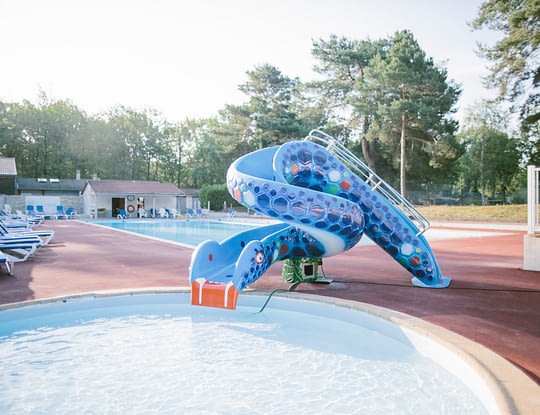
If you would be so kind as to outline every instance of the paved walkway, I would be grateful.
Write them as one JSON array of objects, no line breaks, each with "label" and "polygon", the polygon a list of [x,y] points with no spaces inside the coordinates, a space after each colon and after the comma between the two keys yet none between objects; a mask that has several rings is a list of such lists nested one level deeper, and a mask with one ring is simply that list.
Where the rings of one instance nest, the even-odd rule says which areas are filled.
[{"label": "paved walkway", "polygon": [[[410,285],[410,275],[376,246],[361,246],[334,257],[325,259],[323,269],[327,277],[334,279],[332,284],[301,284],[296,290],[360,301],[386,307],[418,317],[446,328],[488,347],[519,367],[540,385],[540,273],[521,270],[524,232],[515,226],[502,230],[498,227],[489,226],[480,229],[488,235],[458,239],[429,239],[444,273],[454,279],[449,288],[439,290],[414,288]],[[57,233],[50,245],[41,249],[32,261],[15,265],[15,277],[0,274],[0,304],[85,292],[114,289],[187,286],[188,271],[192,250],[167,243],[133,236],[76,221],[49,221],[42,225],[41,229],[52,229]],[[253,287],[257,289],[270,290],[289,287],[281,278],[281,264],[276,264]],[[456,229],[456,225],[447,225],[447,229]],[[445,228],[435,227],[442,232]]]}]

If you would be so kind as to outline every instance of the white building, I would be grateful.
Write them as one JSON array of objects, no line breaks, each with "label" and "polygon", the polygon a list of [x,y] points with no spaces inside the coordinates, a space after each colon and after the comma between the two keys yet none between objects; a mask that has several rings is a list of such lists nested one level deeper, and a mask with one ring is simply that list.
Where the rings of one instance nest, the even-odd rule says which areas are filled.
[{"label": "white building", "polygon": [[169,183],[162,183],[155,181],[104,180],[89,180],[83,189],[82,193],[84,204],[84,212],[94,217],[115,217],[120,209],[124,209],[130,216],[137,216],[140,209],[144,209],[149,216],[156,216],[161,209],[166,209],[170,212],[182,212],[186,209],[198,206],[198,196],[190,195],[180,189],[176,185]]}]

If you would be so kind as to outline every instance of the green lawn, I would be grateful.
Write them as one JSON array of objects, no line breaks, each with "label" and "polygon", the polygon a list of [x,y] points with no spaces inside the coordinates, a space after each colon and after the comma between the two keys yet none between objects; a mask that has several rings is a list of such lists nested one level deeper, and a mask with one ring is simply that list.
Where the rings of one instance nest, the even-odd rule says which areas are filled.
[{"label": "green lawn", "polygon": [[527,223],[527,205],[496,205],[492,206],[423,206],[415,208],[429,220],[452,221],[494,222],[508,222]]}]

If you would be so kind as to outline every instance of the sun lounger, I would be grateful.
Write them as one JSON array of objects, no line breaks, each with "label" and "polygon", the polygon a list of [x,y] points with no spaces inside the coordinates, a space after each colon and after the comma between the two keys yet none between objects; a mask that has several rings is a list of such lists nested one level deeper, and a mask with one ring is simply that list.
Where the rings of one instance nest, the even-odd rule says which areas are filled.
[{"label": "sun lounger", "polygon": [[1,252],[0,253],[0,268],[6,269],[5,270],[8,275],[13,275],[14,261],[13,261]]},{"label": "sun lounger", "polygon": [[117,219],[125,219],[129,217],[125,209],[118,209]]},{"label": "sun lounger", "polygon": [[36,253],[41,246],[41,242],[37,239],[12,239],[8,240],[0,237],[0,251],[4,257],[8,258],[9,261],[14,262],[19,262],[26,261],[30,257]]},{"label": "sun lounger", "polygon": [[31,229],[23,230],[11,229],[7,228],[0,222],[0,241],[4,238],[20,239],[37,238],[39,239],[42,245],[47,245],[52,239],[54,235],[54,231],[50,230],[35,230]]}]

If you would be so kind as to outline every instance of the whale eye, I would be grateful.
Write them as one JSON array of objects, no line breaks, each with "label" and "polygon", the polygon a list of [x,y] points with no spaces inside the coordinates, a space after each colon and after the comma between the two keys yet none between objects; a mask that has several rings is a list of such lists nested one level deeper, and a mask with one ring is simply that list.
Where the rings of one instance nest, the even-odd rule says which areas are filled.
[{"label": "whale eye", "polygon": [[262,252],[258,252],[255,257],[255,260],[257,264],[261,264],[264,260],[264,254]]}]

